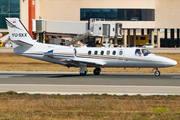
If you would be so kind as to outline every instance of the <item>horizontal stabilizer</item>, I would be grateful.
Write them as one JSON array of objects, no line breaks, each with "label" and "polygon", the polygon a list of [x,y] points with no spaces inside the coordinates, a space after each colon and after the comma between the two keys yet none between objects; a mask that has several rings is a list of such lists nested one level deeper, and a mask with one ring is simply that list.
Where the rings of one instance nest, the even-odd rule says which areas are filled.
[{"label": "horizontal stabilizer", "polygon": [[29,43],[19,40],[13,41],[12,39],[12,42],[18,45],[23,46],[33,46],[33,44]]}]

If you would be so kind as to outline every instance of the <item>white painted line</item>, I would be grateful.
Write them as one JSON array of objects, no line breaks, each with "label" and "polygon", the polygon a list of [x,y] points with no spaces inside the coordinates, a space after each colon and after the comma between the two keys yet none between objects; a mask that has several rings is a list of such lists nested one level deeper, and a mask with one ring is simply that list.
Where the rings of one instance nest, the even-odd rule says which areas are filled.
[{"label": "white painted line", "polygon": [[4,73],[13,74],[29,74],[27,75],[32,74],[79,74],[79,72],[63,72],[49,71],[0,71],[0,73]]},{"label": "white painted line", "polygon": [[0,78],[4,78],[17,77],[21,77],[26,75],[0,75]]},{"label": "white painted line", "polygon": [[176,79],[180,79],[180,76],[173,76],[170,78]]},{"label": "white painted line", "polygon": [[0,91],[14,91],[18,92],[37,93],[47,93],[53,94],[51,93],[58,94],[92,94],[90,93],[97,94],[104,94],[102,93],[110,94],[121,94],[119,95],[126,94],[149,94],[157,95],[155,94],[169,95],[167,94],[179,95],[180,93],[180,86],[127,86],[109,85],[50,85],[44,84],[46,85],[40,84],[0,84]]}]

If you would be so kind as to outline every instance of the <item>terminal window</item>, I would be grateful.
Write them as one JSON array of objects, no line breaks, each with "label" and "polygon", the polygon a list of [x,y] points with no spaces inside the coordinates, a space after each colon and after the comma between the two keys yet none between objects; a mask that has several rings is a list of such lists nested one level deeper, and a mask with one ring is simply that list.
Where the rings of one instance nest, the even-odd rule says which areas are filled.
[{"label": "terminal window", "polygon": [[144,37],[140,37],[140,40],[146,40],[146,38]]},{"label": "terminal window", "polygon": [[0,27],[0,29],[7,29],[7,26],[5,20],[6,17],[15,17],[19,18],[20,16],[20,0],[0,0],[0,24],[1,22]]},{"label": "terminal window", "polygon": [[80,20],[85,21],[90,19],[91,18],[98,18],[105,19],[107,21],[155,21],[155,10],[153,9],[95,9],[91,8],[85,9],[87,8],[81,8],[80,11]]}]

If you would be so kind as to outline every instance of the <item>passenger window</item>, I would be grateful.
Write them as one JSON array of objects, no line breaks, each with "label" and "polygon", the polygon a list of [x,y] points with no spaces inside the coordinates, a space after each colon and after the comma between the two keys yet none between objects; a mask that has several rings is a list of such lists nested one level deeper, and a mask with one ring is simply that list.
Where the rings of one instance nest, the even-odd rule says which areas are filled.
[{"label": "passenger window", "polygon": [[98,53],[98,51],[96,51],[95,50],[94,55],[97,55]]},{"label": "passenger window", "polygon": [[104,53],[104,51],[101,51],[101,55],[105,54]]},{"label": "passenger window", "polygon": [[108,52],[105,54],[109,55],[110,53],[110,51],[106,51]]},{"label": "passenger window", "polygon": [[122,55],[123,53],[123,51],[121,51],[120,50],[119,55]]},{"label": "passenger window", "polygon": [[140,50],[141,49],[136,49],[135,54],[137,56],[142,56],[142,54]]},{"label": "passenger window", "polygon": [[91,55],[91,51],[88,51],[88,55]]},{"label": "passenger window", "polygon": [[114,52],[111,54],[115,55],[116,53],[116,51],[112,51]]}]

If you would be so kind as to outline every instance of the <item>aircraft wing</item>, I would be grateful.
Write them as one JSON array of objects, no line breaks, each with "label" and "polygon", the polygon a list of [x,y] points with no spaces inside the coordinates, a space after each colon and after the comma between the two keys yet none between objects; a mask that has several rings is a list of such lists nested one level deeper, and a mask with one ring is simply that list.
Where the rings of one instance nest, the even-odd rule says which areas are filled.
[{"label": "aircraft wing", "polygon": [[[76,67],[74,66],[78,67],[81,63],[87,64],[87,67],[95,67],[99,66],[100,67],[105,65],[107,63],[105,62],[100,59],[86,58],[71,58],[67,59],[58,59],[62,62],[65,62],[67,67],[68,65],[69,67],[73,66]],[[44,55],[49,57],[52,58],[53,58],[53,50],[51,50],[45,53],[44,54]]]},{"label": "aircraft wing", "polygon": [[87,64],[88,67],[92,67],[103,66],[106,64],[104,61],[97,59],[91,59],[87,58],[89,59],[85,58],[76,58],[74,59],[69,59],[65,60],[66,63],[70,65],[71,64],[77,66],[82,63]]}]

